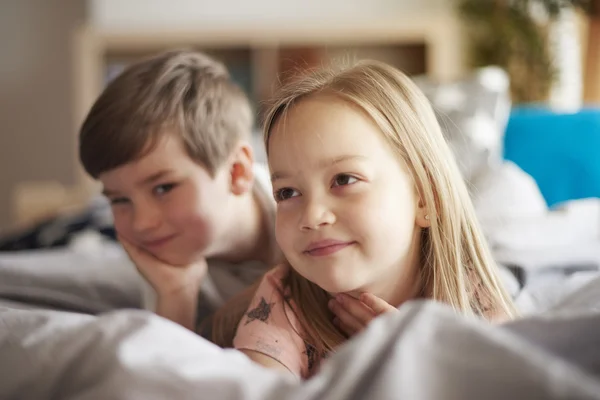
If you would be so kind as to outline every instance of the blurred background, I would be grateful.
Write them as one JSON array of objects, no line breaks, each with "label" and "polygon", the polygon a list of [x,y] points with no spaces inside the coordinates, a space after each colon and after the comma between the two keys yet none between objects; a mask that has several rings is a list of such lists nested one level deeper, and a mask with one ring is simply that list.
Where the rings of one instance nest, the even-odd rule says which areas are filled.
[{"label": "blurred background", "polygon": [[[326,64],[332,60],[378,59],[394,65],[417,79],[438,111],[448,131],[458,128],[456,150],[475,155],[483,145],[486,161],[492,152],[500,159],[512,160],[538,184],[547,206],[600,196],[600,120],[594,104],[600,103],[600,14],[598,1],[532,0],[179,0],[1,0],[0,5],[0,183],[0,232],[30,225],[86,203],[95,187],[82,172],[77,162],[77,131],[86,113],[103,86],[133,60],[168,48],[189,47],[203,50],[226,64],[237,82],[245,89],[259,114],[262,103],[285,77],[296,70]],[[480,115],[487,115],[496,130],[483,139],[477,133],[486,126]],[[489,107],[484,100],[494,95]]]}]

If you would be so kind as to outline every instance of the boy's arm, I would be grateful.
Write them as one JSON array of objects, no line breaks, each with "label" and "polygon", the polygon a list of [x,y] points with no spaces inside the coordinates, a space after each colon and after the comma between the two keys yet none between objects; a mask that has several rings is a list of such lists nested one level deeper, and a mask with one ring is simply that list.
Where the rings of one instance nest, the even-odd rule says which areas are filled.
[{"label": "boy's arm", "polygon": [[152,255],[119,236],[120,242],[142,276],[152,287],[156,293],[157,297],[155,309],[156,314],[175,322],[195,332],[198,295],[202,281],[206,275],[208,267],[205,259],[199,260],[189,265],[181,266],[171,265],[161,261]]},{"label": "boy's arm", "polygon": [[159,295],[157,300],[156,309],[156,313],[160,316],[168,319],[190,330],[195,331],[196,325],[196,319],[198,303],[198,292],[194,290],[182,290],[182,291],[168,295]]}]

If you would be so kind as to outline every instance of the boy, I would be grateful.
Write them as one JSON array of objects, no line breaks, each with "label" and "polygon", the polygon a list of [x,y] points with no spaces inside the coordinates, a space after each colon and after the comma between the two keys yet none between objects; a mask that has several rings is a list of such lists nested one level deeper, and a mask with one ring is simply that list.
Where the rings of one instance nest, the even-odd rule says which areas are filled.
[{"label": "boy", "polygon": [[204,316],[260,277],[280,257],[273,234],[274,210],[268,173],[253,165],[253,152],[249,143],[253,121],[251,109],[247,97],[231,80],[224,66],[204,54],[188,51],[172,51],[133,64],[108,85],[92,107],[80,131],[80,159],[87,173],[102,183],[105,196],[111,201],[115,227],[120,241],[141,274],[153,289],[145,298],[146,305],[160,315],[195,331],[197,315]]}]

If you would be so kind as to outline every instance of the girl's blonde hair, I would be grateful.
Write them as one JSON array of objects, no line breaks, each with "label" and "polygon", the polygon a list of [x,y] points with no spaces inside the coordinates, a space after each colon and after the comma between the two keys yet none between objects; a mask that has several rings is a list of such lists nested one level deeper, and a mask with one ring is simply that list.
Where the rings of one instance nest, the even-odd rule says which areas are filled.
[{"label": "girl's blonde hair", "polygon": [[[428,100],[418,88],[406,75],[386,64],[373,61],[363,61],[341,71],[323,70],[305,75],[281,88],[267,112],[264,127],[264,138],[267,151],[274,124],[299,102],[308,97],[322,94],[333,95],[356,106],[375,122],[391,147],[410,171],[422,201],[426,204],[431,225],[422,231],[422,257],[421,276],[426,296],[449,305],[458,312],[468,315],[480,315],[490,320],[499,315],[515,317],[516,311],[497,274],[497,270],[480,229],[466,186]],[[286,284],[291,293],[291,298],[303,327],[306,341],[320,354],[331,351],[347,338],[334,326],[327,305],[329,297],[325,291],[289,268]],[[256,285],[219,311],[215,320],[214,338],[217,345],[230,346],[238,324],[250,302]]]}]

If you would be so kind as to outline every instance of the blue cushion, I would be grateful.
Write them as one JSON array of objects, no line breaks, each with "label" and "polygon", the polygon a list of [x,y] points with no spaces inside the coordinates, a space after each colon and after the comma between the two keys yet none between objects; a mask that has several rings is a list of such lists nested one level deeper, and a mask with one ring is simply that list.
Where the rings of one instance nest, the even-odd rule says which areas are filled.
[{"label": "blue cushion", "polygon": [[585,109],[579,112],[570,114],[560,114],[541,107],[525,107],[512,109],[505,137],[505,158],[514,162],[535,179],[549,206],[570,200],[594,197],[600,197],[600,109],[596,108]]}]

